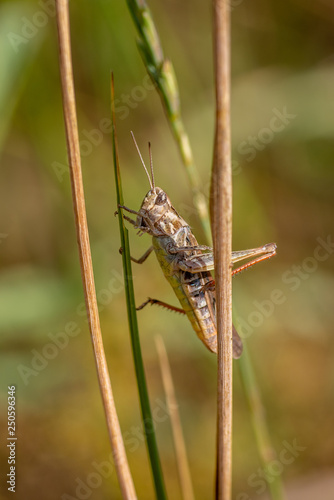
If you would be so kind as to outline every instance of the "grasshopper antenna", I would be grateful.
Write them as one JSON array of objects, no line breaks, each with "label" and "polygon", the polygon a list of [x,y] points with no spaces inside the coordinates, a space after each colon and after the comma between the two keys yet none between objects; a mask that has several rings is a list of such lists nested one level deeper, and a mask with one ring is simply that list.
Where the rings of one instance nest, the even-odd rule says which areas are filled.
[{"label": "grasshopper antenna", "polygon": [[147,169],[143,159],[137,143],[133,133],[131,130],[131,135],[138,153],[141,160],[143,166],[147,175],[150,185],[151,189],[153,189],[154,185],[154,183],[152,186],[152,182],[151,180]]},{"label": "grasshopper antenna", "polygon": [[153,167],[153,160],[151,147],[151,143],[149,141],[148,145],[149,151],[150,163],[150,167],[152,180],[153,188],[155,188],[155,183]]}]

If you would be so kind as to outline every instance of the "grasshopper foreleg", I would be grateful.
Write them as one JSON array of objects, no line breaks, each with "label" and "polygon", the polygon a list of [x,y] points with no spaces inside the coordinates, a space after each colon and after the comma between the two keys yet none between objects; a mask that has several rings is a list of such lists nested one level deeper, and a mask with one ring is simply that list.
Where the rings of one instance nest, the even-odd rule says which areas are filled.
[{"label": "grasshopper foreleg", "polygon": [[127,220],[129,222],[133,225],[136,226],[136,221],[127,216],[123,214],[123,219]]},{"label": "grasshopper foreleg", "polygon": [[[123,219],[124,219],[131,223],[135,228],[139,229],[138,233],[136,233],[140,236],[146,232],[149,232],[149,228],[148,227],[140,226],[137,225],[137,221],[134,220],[127,216],[123,214],[122,213]],[[131,209],[130,209],[127,207],[122,205],[118,205],[118,207],[123,209],[131,213],[138,215],[140,215],[140,213]],[[115,215],[119,214],[118,213],[116,210]]]},{"label": "grasshopper foreleg", "polygon": [[[131,223],[132,225],[136,226],[136,221],[127,216],[123,214],[122,213],[123,219],[124,219]],[[125,206],[121,205],[118,205],[118,208],[121,208],[131,213],[137,214],[139,213],[130,209]],[[118,215],[120,213],[117,211],[115,211],[114,216]]]},{"label": "grasshopper foreleg", "polygon": [[133,210],[123,205],[118,205],[118,207],[123,209],[130,213],[138,215],[140,215],[138,211]]},{"label": "grasshopper foreleg", "polygon": [[145,306],[149,304],[153,305],[154,304],[164,307],[169,310],[179,313],[184,314],[186,314],[184,310],[181,308],[176,307],[168,304],[162,301],[156,299],[148,298],[145,302],[138,307],[137,306],[136,310],[140,310],[144,308]]}]

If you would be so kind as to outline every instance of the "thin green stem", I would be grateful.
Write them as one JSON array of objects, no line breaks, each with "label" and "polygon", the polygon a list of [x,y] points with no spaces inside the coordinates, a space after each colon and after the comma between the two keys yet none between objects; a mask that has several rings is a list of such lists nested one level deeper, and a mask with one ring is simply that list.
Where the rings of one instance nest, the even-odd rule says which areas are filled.
[{"label": "thin green stem", "polygon": [[[123,267],[127,310],[131,341],[137,383],[141,408],[142,418],[148,452],[150,460],[157,500],[166,500],[166,494],[154,428],[154,422],[152,416],[147,387],[141,350],[136,310],[130,254],[128,232],[124,224],[122,210],[119,208],[119,223],[122,252]],[[115,124],[115,112],[113,82],[112,79],[112,109],[113,131],[112,137],[113,147],[113,156],[117,197],[118,206],[124,205],[120,172],[118,160],[118,154]]]}]

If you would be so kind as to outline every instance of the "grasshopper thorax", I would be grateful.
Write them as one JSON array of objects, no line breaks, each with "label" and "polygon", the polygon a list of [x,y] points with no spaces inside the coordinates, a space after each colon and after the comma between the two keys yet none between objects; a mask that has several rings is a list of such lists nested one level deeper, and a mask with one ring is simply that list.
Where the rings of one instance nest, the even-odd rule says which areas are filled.
[{"label": "grasshopper thorax", "polygon": [[154,236],[172,236],[182,227],[189,225],[181,218],[172,205],[168,196],[160,187],[153,187],[146,195],[143,201],[137,217],[136,224],[137,228]]}]

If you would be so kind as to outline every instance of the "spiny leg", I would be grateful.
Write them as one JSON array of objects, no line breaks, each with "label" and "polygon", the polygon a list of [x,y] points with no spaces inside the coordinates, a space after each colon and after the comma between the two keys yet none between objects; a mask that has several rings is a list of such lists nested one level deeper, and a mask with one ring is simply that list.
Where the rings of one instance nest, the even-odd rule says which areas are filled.
[{"label": "spiny leg", "polygon": [[270,243],[260,247],[250,249],[238,251],[232,251],[232,254],[231,259],[233,264],[241,260],[249,259],[252,258],[263,255],[267,255],[271,256],[276,254],[276,248],[277,248],[275,243]]},{"label": "spiny leg", "polygon": [[[269,244],[273,247],[271,251],[264,255],[259,256],[256,258],[232,270],[232,277],[241,272],[249,268],[258,263],[266,260],[276,255],[276,247],[272,246],[274,244]],[[215,280],[212,279],[202,287],[202,291],[211,290],[215,290]]]},{"label": "spiny leg", "polygon": [[258,257],[240,266],[233,270],[232,271],[232,277],[241,272],[258,263],[266,260],[276,255],[276,249],[275,247],[272,251],[264,255]]},{"label": "spiny leg", "polygon": [[[271,243],[260,247],[242,251],[233,251],[231,258],[232,264],[248,258],[254,258],[232,271],[232,276],[252,266],[257,263],[265,260],[275,255],[276,255],[276,244]],[[179,267],[183,270],[192,273],[214,270],[214,257],[212,252],[208,252],[200,255],[194,255],[184,259],[179,262]]]},{"label": "spiny leg", "polygon": [[[243,346],[242,341],[237,331],[232,324],[232,331],[233,353],[233,358],[238,359],[241,355],[243,350]],[[154,304],[159,305],[167,309],[178,313],[185,314],[187,313],[183,309],[172,306],[166,303],[156,299],[148,298],[142,305],[136,308],[136,310],[142,310],[145,306],[149,304],[153,305]],[[208,304],[211,302],[209,300]]]},{"label": "spiny leg", "polygon": [[185,314],[186,314],[184,310],[180,308],[170,305],[162,301],[156,299],[148,298],[145,302],[135,309],[138,310],[136,311],[143,309],[146,305],[151,304],[151,305],[155,304],[166,308],[167,309],[178,313]]}]

